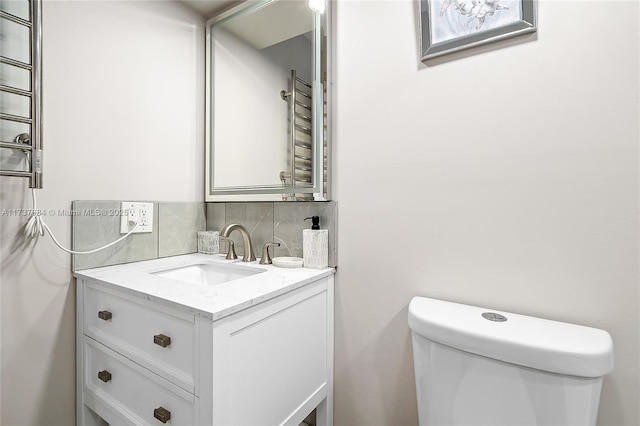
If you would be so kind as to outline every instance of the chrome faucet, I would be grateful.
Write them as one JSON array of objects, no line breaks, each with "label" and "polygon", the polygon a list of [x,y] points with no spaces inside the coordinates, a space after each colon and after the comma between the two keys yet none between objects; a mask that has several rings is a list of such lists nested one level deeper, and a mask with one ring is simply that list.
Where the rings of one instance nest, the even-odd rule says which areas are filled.
[{"label": "chrome faucet", "polygon": [[[220,232],[220,236],[228,239],[229,235],[235,230],[238,230],[241,234],[243,239],[244,249],[244,253],[242,261],[246,262],[255,261],[256,258],[253,252],[253,248],[251,240],[249,233],[245,227],[239,224],[229,224],[224,227]],[[234,247],[231,244],[230,247]]]},{"label": "chrome faucet", "polygon": [[272,246],[276,247],[280,247],[280,243],[270,242],[268,242],[264,244],[264,245],[261,259],[259,263],[263,265],[273,264],[272,263],[272,261],[268,248]]}]

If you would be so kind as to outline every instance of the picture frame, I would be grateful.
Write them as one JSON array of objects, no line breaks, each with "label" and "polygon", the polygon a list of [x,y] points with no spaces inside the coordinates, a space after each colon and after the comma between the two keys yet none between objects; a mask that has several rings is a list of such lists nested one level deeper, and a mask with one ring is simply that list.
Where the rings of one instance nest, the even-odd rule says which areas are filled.
[{"label": "picture frame", "polygon": [[503,39],[536,31],[536,0],[418,0],[419,4],[421,43],[421,59],[423,63],[430,59],[454,52]]}]

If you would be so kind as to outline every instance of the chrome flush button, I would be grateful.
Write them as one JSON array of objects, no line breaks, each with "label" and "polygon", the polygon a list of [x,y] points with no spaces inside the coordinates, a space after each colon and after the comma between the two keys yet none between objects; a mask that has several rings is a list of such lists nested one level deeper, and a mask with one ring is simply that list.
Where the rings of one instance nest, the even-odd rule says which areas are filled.
[{"label": "chrome flush button", "polygon": [[484,312],[486,313],[482,313],[482,317],[488,320],[496,322],[503,322],[508,321],[506,317],[500,314],[492,312]]}]

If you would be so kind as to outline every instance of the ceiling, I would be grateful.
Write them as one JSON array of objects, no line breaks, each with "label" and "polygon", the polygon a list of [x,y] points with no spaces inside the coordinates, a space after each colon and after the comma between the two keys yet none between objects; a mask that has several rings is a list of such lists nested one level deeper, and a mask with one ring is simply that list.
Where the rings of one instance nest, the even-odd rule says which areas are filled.
[{"label": "ceiling", "polygon": [[[224,28],[257,49],[262,49],[292,38],[299,35],[304,35],[313,30],[313,16],[311,11],[304,0],[294,1],[275,1],[269,4],[269,7],[259,7],[253,12],[225,23]],[[213,18],[217,15],[247,0],[179,0],[207,19]]]},{"label": "ceiling", "polygon": [[297,36],[306,34],[313,30],[314,21],[312,12],[307,6],[307,2],[302,0],[288,1],[276,1],[269,3],[268,7],[257,8],[253,12],[242,15],[228,21],[223,24],[224,29],[232,33],[237,37],[259,50],[293,38]]},{"label": "ceiling", "polygon": [[180,0],[185,4],[206,18],[210,18],[214,16],[220,12],[232,6],[232,5],[240,3],[243,0]]}]

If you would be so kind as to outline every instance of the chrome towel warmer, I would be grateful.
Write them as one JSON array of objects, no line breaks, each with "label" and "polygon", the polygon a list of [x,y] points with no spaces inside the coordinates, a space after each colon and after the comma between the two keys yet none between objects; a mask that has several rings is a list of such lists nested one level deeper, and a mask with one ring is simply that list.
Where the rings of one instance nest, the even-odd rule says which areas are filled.
[{"label": "chrome towel warmer", "polygon": [[[13,170],[6,167],[6,162],[0,155],[0,176],[12,176],[30,178],[30,188],[42,188],[42,86],[42,47],[41,0],[20,0],[22,1],[0,2],[0,28],[2,48],[0,52],[0,114],[0,150],[9,149],[11,153],[26,156],[27,166]],[[9,48],[9,43],[17,43],[13,36],[26,29],[29,34],[29,59],[10,57],[16,50]],[[18,81],[12,77],[23,72],[29,72],[29,87],[21,87]],[[15,106],[25,104],[29,102],[28,113]],[[8,50],[10,56],[4,56]]]},{"label": "chrome towel warmer", "polygon": [[[312,187],[313,160],[312,131],[312,86],[303,80],[297,77],[295,70],[291,70],[291,76],[289,82],[289,88],[280,92],[282,99],[288,102],[288,119],[289,129],[288,134],[290,142],[288,151],[290,171],[280,171],[280,179],[284,185],[288,179],[291,188]],[[312,194],[290,194],[296,199],[313,199]]]}]

